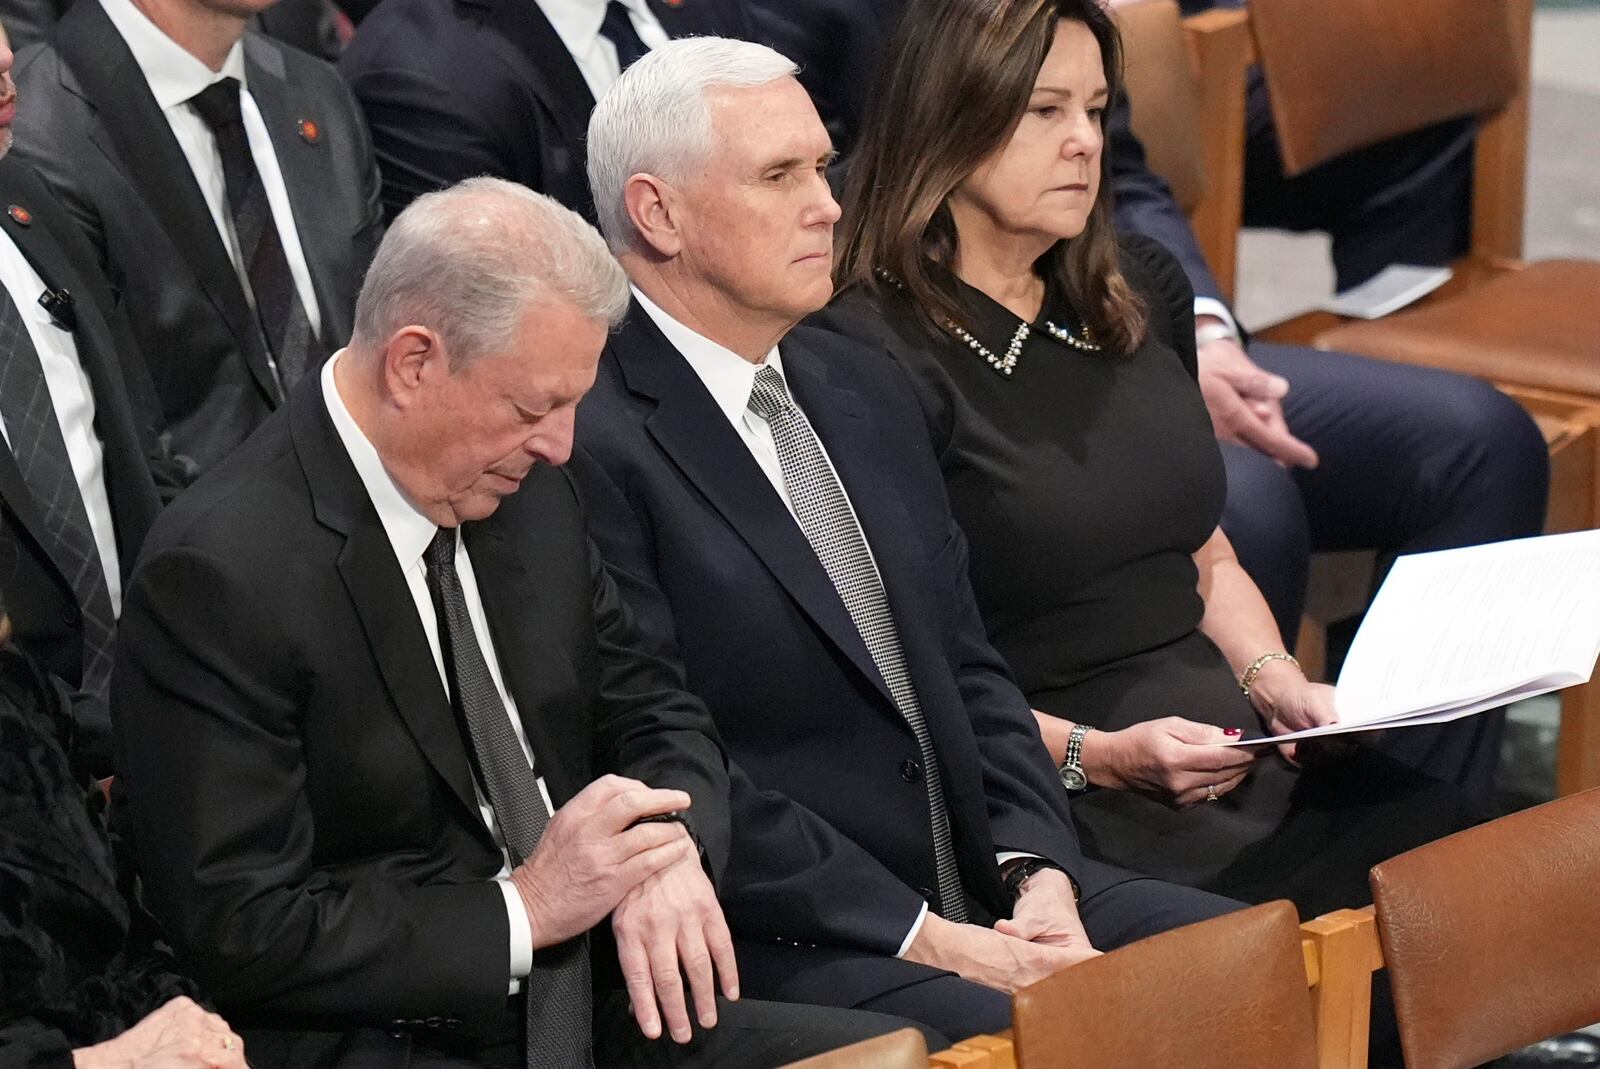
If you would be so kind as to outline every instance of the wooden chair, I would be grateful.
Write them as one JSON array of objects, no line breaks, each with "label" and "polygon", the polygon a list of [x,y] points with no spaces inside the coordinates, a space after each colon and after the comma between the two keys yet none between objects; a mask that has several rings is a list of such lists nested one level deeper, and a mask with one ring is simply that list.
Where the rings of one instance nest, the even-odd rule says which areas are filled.
[{"label": "wooden chair", "polygon": [[[1522,260],[1532,0],[1340,0],[1257,0],[1251,4],[1251,28],[1268,82],[1285,169],[1294,175],[1354,148],[1455,116],[1478,115],[1481,124],[1475,151],[1472,247],[1449,284],[1411,308],[1376,321],[1348,321],[1327,312],[1310,312],[1259,333],[1262,338],[1444,368],[1490,380],[1528,409],[1544,431],[1552,462],[1551,508],[1546,529],[1553,532],[1600,527],[1600,299],[1600,263],[1563,260],[1526,263]],[[1557,787],[1562,794],[1600,785],[1600,682],[1565,692]]]},{"label": "wooden chair", "polygon": [[789,1064],[782,1069],[929,1069],[929,1055],[921,1033],[908,1028]]},{"label": "wooden chair", "polygon": [[1169,183],[1227,300],[1232,300],[1243,203],[1243,163],[1245,124],[1245,75],[1253,53],[1246,11],[1214,10],[1184,19],[1175,0],[1144,0],[1112,8],[1124,41],[1126,83],[1130,97],[1136,104],[1131,117],[1135,134],[1146,149],[1150,167]]},{"label": "wooden chair", "polygon": [[1547,1037],[1600,1021],[1600,791],[1592,790],[1493,821],[1393,858],[1372,870],[1371,879],[1384,958],[1390,975],[1408,1069],[1466,1069]]},{"label": "wooden chair", "polygon": [[1076,965],[1017,993],[1014,1004],[1014,1036],[1018,1069],[1140,1069],[1180,1065],[1188,1069],[1317,1069],[1317,1051],[1296,913],[1289,902],[1274,902],[1154,936]]}]

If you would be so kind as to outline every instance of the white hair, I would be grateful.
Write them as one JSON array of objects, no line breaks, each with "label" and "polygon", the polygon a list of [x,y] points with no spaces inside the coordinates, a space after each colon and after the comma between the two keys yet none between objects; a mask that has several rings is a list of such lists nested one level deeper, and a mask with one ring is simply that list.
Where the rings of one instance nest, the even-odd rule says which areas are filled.
[{"label": "white hair", "polygon": [[770,48],[749,42],[715,37],[689,37],[670,41],[636,61],[601,98],[588,121],[587,169],[601,231],[615,252],[629,248],[634,231],[623,200],[624,186],[631,176],[644,172],[671,182],[682,182],[712,151],[713,121],[708,92],[717,87],[755,87],[798,73],[796,63]]},{"label": "white hair", "polygon": [[381,348],[395,332],[408,325],[423,325],[438,333],[456,364],[507,345],[529,305],[554,296],[571,302],[584,316],[615,326],[626,312],[629,296],[625,274],[592,225],[553,199],[512,182],[479,176],[417,198],[391,224],[364,279],[355,310],[353,343],[370,351]]}]

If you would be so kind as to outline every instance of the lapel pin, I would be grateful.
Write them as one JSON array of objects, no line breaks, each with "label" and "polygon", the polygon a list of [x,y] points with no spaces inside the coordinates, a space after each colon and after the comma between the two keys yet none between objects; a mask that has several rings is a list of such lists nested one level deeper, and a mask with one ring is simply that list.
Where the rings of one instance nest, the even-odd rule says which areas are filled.
[{"label": "lapel pin", "polygon": [[298,121],[298,132],[302,139],[311,144],[317,144],[320,140],[320,126],[312,119],[303,118]]},{"label": "lapel pin", "polygon": [[20,226],[27,227],[31,225],[33,217],[29,210],[19,205],[13,204],[7,208],[8,215]]}]

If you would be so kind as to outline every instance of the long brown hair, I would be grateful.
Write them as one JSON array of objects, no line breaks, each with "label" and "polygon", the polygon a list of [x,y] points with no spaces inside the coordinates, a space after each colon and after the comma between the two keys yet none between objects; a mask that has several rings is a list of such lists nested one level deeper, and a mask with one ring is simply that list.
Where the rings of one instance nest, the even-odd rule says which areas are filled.
[{"label": "long brown hair", "polygon": [[[881,66],[845,188],[835,277],[839,290],[856,285],[880,293],[884,275],[903,288],[931,329],[949,334],[951,324],[970,326],[971,314],[960,294],[953,270],[958,235],[947,202],[953,191],[1009,139],[1021,120],[1061,18],[1084,23],[1099,43],[1111,105],[1121,91],[1121,46],[1116,26],[1097,0],[914,0],[907,4]],[[1080,236],[1056,244],[1037,264],[1039,271],[1062,287],[1094,336],[1108,353],[1130,353],[1145,336],[1145,308],[1121,273],[1109,199],[1108,153],[1102,152],[1100,192]]]}]

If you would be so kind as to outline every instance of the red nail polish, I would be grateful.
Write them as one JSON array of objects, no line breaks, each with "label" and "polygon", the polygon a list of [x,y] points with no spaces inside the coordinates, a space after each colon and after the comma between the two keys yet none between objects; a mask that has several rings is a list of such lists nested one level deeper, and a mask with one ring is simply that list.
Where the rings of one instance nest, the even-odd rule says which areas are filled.
[{"label": "red nail polish", "polygon": [[1225,730],[1225,734],[1229,736],[1238,736],[1242,734],[1242,729],[1238,728],[1229,728]]}]

